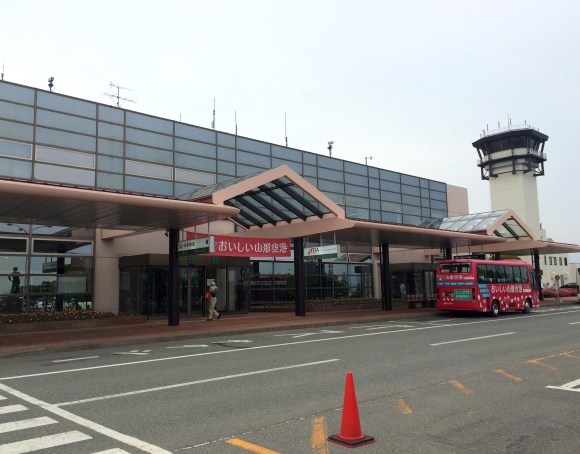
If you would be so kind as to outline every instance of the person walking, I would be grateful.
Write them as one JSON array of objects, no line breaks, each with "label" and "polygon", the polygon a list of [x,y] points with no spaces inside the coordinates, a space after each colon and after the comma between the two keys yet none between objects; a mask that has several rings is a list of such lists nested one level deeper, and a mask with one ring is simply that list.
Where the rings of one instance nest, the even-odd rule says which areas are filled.
[{"label": "person walking", "polygon": [[20,292],[20,278],[21,274],[18,270],[18,267],[14,267],[12,272],[8,277],[12,284],[11,285],[11,294],[15,294]]},{"label": "person walking", "polygon": [[400,288],[400,292],[401,298],[402,300],[406,300],[407,293],[406,290],[406,285],[402,282],[401,281]]},{"label": "person walking", "polygon": [[212,321],[214,314],[219,321],[221,314],[215,309],[217,304],[217,297],[219,294],[219,290],[214,281],[212,281],[210,286],[208,289],[209,297],[209,301],[208,316],[207,321]]}]

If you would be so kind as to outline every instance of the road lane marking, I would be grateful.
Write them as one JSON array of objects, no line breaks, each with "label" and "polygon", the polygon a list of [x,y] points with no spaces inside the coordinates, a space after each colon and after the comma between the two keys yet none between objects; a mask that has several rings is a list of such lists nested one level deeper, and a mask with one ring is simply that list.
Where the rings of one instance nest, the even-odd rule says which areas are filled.
[{"label": "road lane marking", "polygon": [[412,409],[405,403],[404,399],[400,398],[396,400],[396,403],[399,410],[402,414],[410,414],[412,413]]},{"label": "road lane marking", "polygon": [[132,350],[134,351],[122,352],[115,352],[111,354],[115,355],[147,355],[152,351],[150,350]]},{"label": "road lane marking", "polygon": [[560,386],[545,386],[548,388],[567,391],[580,392],[580,379],[565,384]]},{"label": "road lane marking", "polygon": [[254,371],[217,377],[163,386],[132,391],[84,399],[54,404],[55,407],[59,407],[109,399],[159,391],[213,382],[268,373],[297,368],[313,366],[325,364],[333,362],[340,361],[339,359],[330,359],[321,361],[299,364],[268,369]]},{"label": "road lane marking", "polygon": [[580,322],[573,322],[569,324],[572,324],[570,325],[580,324]]},{"label": "road lane marking", "polygon": [[25,411],[29,409],[25,406],[21,405],[17,404],[19,405],[12,405],[0,407],[0,414],[7,414],[21,411]]},{"label": "road lane marking", "polygon": [[469,395],[470,394],[474,394],[474,392],[469,388],[463,385],[463,384],[456,380],[450,380],[449,383],[455,388],[459,390],[465,394]]},{"label": "road lane marking", "polygon": [[46,436],[0,445],[0,452],[3,454],[21,454],[39,450],[46,449],[92,439],[90,436],[78,431],[70,431],[68,432]]},{"label": "road lane marking", "polygon": [[[0,424],[0,433],[5,433],[13,431],[23,430],[23,429],[39,427],[46,425],[53,424],[57,423],[57,421],[51,418],[47,417],[38,417],[29,419],[4,423]],[[1,448],[0,452],[2,452]]]},{"label": "road lane marking", "polygon": [[247,442],[238,438],[231,438],[227,440],[226,439],[226,443],[258,454],[281,454],[281,453]]},{"label": "road lane marking", "polygon": [[314,417],[311,424],[311,428],[312,432],[311,439],[312,454],[328,454],[328,445],[327,440],[328,436],[327,432],[326,419],[324,416]]},{"label": "road lane marking", "polygon": [[188,348],[209,348],[209,345],[203,344],[195,344],[191,345],[173,346],[165,347],[168,349]]},{"label": "road lane marking", "polygon": [[98,356],[90,356],[86,357],[80,357],[64,359],[56,360],[51,361],[54,363],[72,362],[75,361],[80,361],[90,359],[95,359],[100,357]]},{"label": "road lane marking", "polygon": [[274,337],[284,337],[286,336],[294,338],[300,338],[305,337],[322,334],[338,334],[343,332],[344,331],[326,330],[321,330],[317,332],[297,333],[279,334],[275,334]]},{"label": "road lane marking", "polygon": [[[30,404],[41,408],[51,413],[61,417],[81,426],[127,445],[152,454],[171,454],[171,452],[128,435],[123,434],[114,430],[92,421],[74,414],[56,406],[40,400],[21,392],[0,382],[0,390],[20,399]],[[16,451],[19,452],[27,452],[25,451]],[[0,452],[5,453],[1,449]]]},{"label": "road lane marking", "polygon": [[500,323],[504,321],[526,321],[536,317],[558,316],[570,313],[578,313],[580,309],[564,312],[535,315],[529,314],[525,317],[511,317],[472,321],[464,323],[455,323],[447,325],[434,325],[417,327],[393,331],[373,332],[317,339],[312,339],[276,344],[249,347],[244,349],[236,349],[216,351],[175,356],[120,363],[109,364],[56,371],[0,377],[0,382],[4,381],[60,374],[82,372],[99,369],[140,365],[153,362],[179,360],[202,356],[239,353],[261,349],[285,347],[312,343],[325,342],[381,335],[390,335],[409,332],[443,328],[455,328],[467,325],[487,323]]},{"label": "road lane marking", "polygon": [[122,449],[118,448],[112,448],[114,449],[109,449],[104,451],[100,451],[92,453],[93,454],[130,454],[130,453]]},{"label": "road lane marking", "polygon": [[493,335],[483,336],[471,338],[462,339],[450,341],[428,344],[431,346],[436,346],[449,344],[456,343],[478,340],[491,338],[503,336],[515,334],[515,332],[509,332],[507,333],[502,333]]},{"label": "road lane marking", "polygon": [[519,383],[520,382],[522,381],[522,378],[518,377],[507,372],[501,369],[496,369],[495,372],[514,381]]}]

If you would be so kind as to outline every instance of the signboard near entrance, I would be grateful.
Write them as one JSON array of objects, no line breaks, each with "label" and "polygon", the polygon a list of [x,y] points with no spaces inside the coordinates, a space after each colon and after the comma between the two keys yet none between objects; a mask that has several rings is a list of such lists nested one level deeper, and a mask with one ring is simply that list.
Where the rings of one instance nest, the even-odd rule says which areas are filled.
[{"label": "signboard near entrance", "polygon": [[214,248],[213,249],[214,243],[209,239],[212,237],[206,237],[204,238],[200,238],[187,240],[178,242],[178,251],[180,255],[185,255],[202,254],[210,252],[213,252]]},{"label": "signboard near entrance", "polygon": [[340,252],[340,245],[334,245],[320,246],[305,248],[304,253],[305,259],[315,260],[327,258],[336,258]]}]

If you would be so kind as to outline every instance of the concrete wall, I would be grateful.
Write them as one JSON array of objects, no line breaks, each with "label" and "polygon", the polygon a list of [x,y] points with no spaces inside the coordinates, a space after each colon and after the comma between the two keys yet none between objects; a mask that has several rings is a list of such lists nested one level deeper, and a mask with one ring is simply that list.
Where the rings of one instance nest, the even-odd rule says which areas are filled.
[{"label": "concrete wall", "polygon": [[463,215],[469,213],[468,197],[468,193],[466,188],[451,185],[447,184],[447,192],[448,214],[450,216]]}]

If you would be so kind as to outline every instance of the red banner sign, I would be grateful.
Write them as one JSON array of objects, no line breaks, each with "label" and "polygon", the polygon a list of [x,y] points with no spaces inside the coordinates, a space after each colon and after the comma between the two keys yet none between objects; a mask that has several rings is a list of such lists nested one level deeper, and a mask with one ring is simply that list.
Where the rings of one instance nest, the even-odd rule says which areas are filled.
[{"label": "red banner sign", "polygon": [[[221,235],[210,235],[214,243],[214,252],[202,255],[217,256],[254,257],[291,257],[291,245],[289,239],[240,238]],[[187,232],[188,238],[192,232]]]}]

